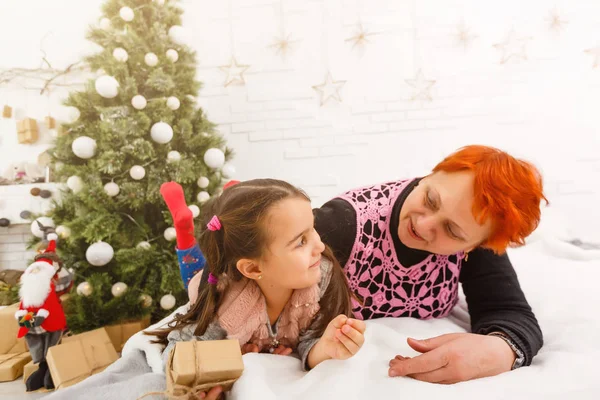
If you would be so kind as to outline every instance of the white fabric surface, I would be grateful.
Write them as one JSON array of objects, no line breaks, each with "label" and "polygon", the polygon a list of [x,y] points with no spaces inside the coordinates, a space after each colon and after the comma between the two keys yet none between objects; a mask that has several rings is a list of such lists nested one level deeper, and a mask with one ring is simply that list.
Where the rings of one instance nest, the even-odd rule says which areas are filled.
[{"label": "white fabric surface", "polygon": [[[326,361],[308,373],[302,372],[299,362],[296,358],[263,354],[249,354],[244,356],[245,372],[234,387],[229,398],[246,400],[259,399],[383,399],[391,398],[414,399],[558,399],[600,399],[600,377],[597,372],[597,362],[600,358],[600,302],[596,293],[600,279],[600,260],[573,246],[563,253],[558,247],[547,250],[556,239],[540,237],[524,247],[509,251],[509,255],[517,271],[522,286],[544,332],[545,344],[531,366],[497,376],[448,386],[424,383],[408,378],[388,378],[387,373],[389,360],[397,354],[417,355],[406,343],[406,337],[425,338],[451,332],[463,332],[469,329],[468,315],[463,297],[448,319],[424,321],[413,319],[381,319],[367,322],[366,343],[356,356],[346,361]],[[160,348],[149,344],[147,337],[138,334],[130,339],[123,350],[124,354],[139,348],[143,350],[154,372],[162,372]]]}]

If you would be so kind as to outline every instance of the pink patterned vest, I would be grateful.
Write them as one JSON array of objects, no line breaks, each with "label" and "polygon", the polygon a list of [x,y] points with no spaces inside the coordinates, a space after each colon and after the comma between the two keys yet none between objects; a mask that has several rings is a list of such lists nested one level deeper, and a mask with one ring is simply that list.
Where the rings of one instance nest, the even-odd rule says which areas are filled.
[{"label": "pink patterned vest", "polygon": [[356,239],[348,260],[344,267],[351,290],[363,297],[363,305],[355,304],[354,311],[357,318],[369,319],[387,317],[413,317],[421,319],[444,317],[449,313],[458,300],[458,279],[464,253],[448,256],[432,254],[418,264],[405,266],[398,261],[392,237],[397,232],[390,232],[391,215],[394,203],[405,188],[411,181],[405,180],[385,183],[349,191],[339,197],[350,203],[356,211],[357,219],[357,232]]}]

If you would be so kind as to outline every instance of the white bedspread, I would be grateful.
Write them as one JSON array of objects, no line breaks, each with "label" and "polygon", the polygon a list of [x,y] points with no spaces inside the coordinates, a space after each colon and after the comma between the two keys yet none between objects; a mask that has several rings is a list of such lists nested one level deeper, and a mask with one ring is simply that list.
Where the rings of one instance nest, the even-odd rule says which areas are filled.
[{"label": "white bedspread", "polygon": [[[597,292],[600,279],[600,259],[589,257],[576,248],[570,248],[568,253],[548,252],[548,241],[539,240],[523,248],[508,251],[523,288],[544,332],[545,344],[531,366],[498,376],[447,386],[424,383],[408,378],[388,378],[387,373],[389,360],[396,354],[411,355],[417,354],[406,344],[406,337],[425,338],[451,332],[462,332],[468,330],[469,324],[464,297],[448,319],[425,321],[410,319],[382,319],[367,322],[366,343],[355,357],[346,361],[326,361],[308,373],[302,372],[299,361],[295,358],[262,354],[249,354],[244,356],[245,371],[242,377],[235,385],[230,398],[247,400],[290,399],[442,399],[446,400],[485,399],[600,399],[600,376],[598,365],[600,358],[600,303]],[[159,372],[161,368],[160,350],[148,344],[147,339],[138,334],[127,343],[123,354],[138,349],[143,349],[154,371]]]}]

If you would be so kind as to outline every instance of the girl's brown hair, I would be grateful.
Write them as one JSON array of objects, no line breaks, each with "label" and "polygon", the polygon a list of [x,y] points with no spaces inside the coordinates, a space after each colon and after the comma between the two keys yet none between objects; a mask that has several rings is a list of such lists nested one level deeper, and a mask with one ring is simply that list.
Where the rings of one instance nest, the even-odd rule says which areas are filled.
[{"label": "girl's brown hair", "polygon": [[[198,291],[198,298],[186,314],[177,314],[167,328],[146,333],[157,336],[155,343],[167,344],[167,337],[170,332],[197,323],[194,335],[199,336],[204,334],[209,324],[215,320],[228,280],[239,281],[243,277],[236,267],[237,261],[243,258],[259,258],[271,241],[266,221],[269,211],[276,203],[289,198],[298,198],[310,201],[309,197],[301,190],[286,182],[273,179],[256,179],[239,183],[224,190],[222,194],[209,200],[203,207],[199,245],[206,259],[206,264]],[[333,262],[332,276],[326,292],[320,302],[321,309],[317,318],[317,332],[322,335],[329,322],[341,313],[352,317],[351,295],[344,272],[328,246],[322,254]],[[217,231],[209,231],[205,226],[215,214],[223,226]],[[209,272],[219,279],[219,285],[208,284],[207,279]]]}]

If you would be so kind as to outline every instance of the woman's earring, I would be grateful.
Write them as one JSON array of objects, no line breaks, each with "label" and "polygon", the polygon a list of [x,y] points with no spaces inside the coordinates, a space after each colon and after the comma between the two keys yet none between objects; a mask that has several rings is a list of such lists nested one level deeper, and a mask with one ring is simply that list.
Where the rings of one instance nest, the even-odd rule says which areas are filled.
[{"label": "woman's earring", "polygon": [[262,275],[259,275],[257,279],[259,280],[262,279]]},{"label": "woman's earring", "polygon": [[465,261],[468,261],[469,252],[466,252],[465,255]]}]

